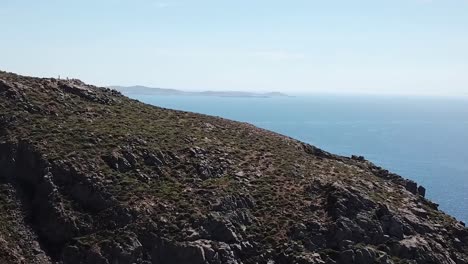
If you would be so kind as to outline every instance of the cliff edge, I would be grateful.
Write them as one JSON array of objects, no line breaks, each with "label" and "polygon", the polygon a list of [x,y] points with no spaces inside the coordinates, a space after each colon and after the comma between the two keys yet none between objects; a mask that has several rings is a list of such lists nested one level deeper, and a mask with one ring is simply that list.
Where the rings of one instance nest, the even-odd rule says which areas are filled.
[{"label": "cliff edge", "polygon": [[125,97],[116,91],[85,84],[78,80],[41,79],[0,72],[0,263],[84,263],[231,264],[277,264],[354,263],[359,264],[382,263],[430,263],[457,264],[468,263],[468,231],[462,223],[438,210],[436,204],[424,198],[425,188],[374,165],[362,157],[343,157],[331,154],[296,140],[246,124],[220,118],[150,106]]}]

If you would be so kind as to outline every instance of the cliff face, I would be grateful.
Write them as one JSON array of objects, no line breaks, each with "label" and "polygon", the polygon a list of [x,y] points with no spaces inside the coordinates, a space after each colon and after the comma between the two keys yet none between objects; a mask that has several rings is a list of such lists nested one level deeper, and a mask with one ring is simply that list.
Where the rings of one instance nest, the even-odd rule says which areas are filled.
[{"label": "cliff face", "polygon": [[131,100],[112,90],[90,86],[76,80],[39,79],[0,72],[0,263],[155,263],[162,264],[245,263],[358,263],[468,263],[468,232],[464,225],[437,209],[437,205],[424,198],[424,188],[374,165],[361,157],[340,157],[292,139],[245,124],[214,117],[153,107]]}]

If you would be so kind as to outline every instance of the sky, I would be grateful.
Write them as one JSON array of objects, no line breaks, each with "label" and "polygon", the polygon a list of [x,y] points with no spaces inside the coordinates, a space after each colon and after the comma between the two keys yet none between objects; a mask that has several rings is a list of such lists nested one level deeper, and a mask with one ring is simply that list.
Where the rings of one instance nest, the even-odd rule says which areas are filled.
[{"label": "sky", "polygon": [[468,0],[235,0],[12,0],[0,0],[0,69],[25,75],[45,77],[73,77],[97,85],[141,85],[189,90],[281,91],[288,93],[349,93],[468,96]]}]

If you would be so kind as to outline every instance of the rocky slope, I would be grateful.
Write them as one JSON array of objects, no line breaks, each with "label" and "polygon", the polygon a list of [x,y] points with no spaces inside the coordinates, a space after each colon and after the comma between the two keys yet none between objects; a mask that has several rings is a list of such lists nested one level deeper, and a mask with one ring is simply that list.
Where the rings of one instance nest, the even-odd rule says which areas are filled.
[{"label": "rocky slope", "polygon": [[346,157],[336,156],[290,138],[257,128],[251,125],[208,116],[153,107],[127,98],[112,90],[87,85],[77,80],[40,79],[0,72],[0,263],[148,263],[169,264],[238,263],[298,264],[327,263],[468,263],[468,231],[462,223],[438,210],[437,205],[424,198],[424,188],[374,165],[361,157]]}]

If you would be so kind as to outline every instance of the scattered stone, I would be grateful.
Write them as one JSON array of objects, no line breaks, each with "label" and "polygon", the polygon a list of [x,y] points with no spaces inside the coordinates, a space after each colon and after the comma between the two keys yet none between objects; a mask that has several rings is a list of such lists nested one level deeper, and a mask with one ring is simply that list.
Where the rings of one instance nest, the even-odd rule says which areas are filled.
[{"label": "scattered stone", "polygon": [[373,164],[361,156],[341,157],[304,143],[250,125],[213,117],[149,106],[124,97],[117,92],[84,84],[77,80],[65,80],[30,78],[0,71],[0,263],[77,264],[85,263],[186,264],[240,264],[244,263],[295,264],[368,264],[425,263],[468,264],[468,232],[462,223],[438,210],[436,204],[425,199],[425,188]]}]

